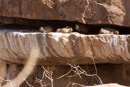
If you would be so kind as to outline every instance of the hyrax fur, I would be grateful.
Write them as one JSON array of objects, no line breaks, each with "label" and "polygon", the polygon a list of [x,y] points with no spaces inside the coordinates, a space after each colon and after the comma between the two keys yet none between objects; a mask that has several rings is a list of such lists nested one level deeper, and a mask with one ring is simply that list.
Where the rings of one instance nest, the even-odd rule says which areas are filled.
[{"label": "hyrax fur", "polygon": [[70,33],[74,30],[73,29],[68,27],[67,25],[66,28],[59,28],[55,31],[58,32],[66,33]]},{"label": "hyrax fur", "polygon": [[81,24],[77,24],[76,23],[75,28],[78,32],[88,33],[89,31],[88,27],[86,26],[88,25]]},{"label": "hyrax fur", "polygon": [[99,32],[99,34],[115,34],[119,35],[119,31],[117,31],[117,30],[112,28],[104,27],[105,28],[101,28]]},{"label": "hyrax fur", "polygon": [[46,33],[53,32],[53,28],[50,26],[46,26],[48,27],[40,27],[40,29],[38,29],[44,33]]}]

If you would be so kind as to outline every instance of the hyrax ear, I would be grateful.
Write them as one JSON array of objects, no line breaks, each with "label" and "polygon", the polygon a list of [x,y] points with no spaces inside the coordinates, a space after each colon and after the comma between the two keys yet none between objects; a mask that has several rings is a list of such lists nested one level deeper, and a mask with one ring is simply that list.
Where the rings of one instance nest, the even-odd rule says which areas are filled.
[{"label": "hyrax ear", "polygon": [[116,34],[119,34],[119,31],[116,31]]},{"label": "hyrax ear", "polygon": [[73,31],[72,27],[71,30],[70,28],[71,32]]},{"label": "hyrax ear", "polygon": [[79,25],[76,24],[75,27],[76,30],[79,30]]},{"label": "hyrax ear", "polygon": [[57,32],[61,32],[61,29],[57,29]]}]

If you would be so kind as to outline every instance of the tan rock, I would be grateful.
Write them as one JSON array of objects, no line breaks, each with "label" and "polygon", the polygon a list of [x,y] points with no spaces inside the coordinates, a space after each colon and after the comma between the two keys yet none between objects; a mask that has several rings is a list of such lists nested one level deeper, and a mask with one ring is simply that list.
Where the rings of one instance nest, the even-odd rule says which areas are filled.
[{"label": "tan rock", "polygon": [[3,81],[4,82],[7,72],[7,65],[5,61],[0,60],[0,83],[1,85]]},{"label": "tan rock", "polygon": [[124,86],[114,83],[116,84],[111,84],[113,83],[109,84],[106,84],[93,86],[84,86],[87,87],[127,87],[129,86]]},{"label": "tan rock", "polygon": [[6,30],[0,30],[0,59],[10,62],[15,63],[20,63],[18,64],[25,63],[27,60],[30,54],[32,47],[34,47],[36,51],[39,56],[38,57],[38,64],[41,65],[65,65],[68,63],[82,64],[86,64],[86,62],[90,64],[93,64],[93,59],[94,59],[96,63],[125,63],[130,62],[129,60],[130,56],[129,51],[130,53],[129,42],[129,35],[109,35],[105,34],[93,35],[86,35],[73,32],[74,33],[52,33],[30,32],[25,30],[24,29],[22,33],[22,30],[10,30],[4,29]]}]

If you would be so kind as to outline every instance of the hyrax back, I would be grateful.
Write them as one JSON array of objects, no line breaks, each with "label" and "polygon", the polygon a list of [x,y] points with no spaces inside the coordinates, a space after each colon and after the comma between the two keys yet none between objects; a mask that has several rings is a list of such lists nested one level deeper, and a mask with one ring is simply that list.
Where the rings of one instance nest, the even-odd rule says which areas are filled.
[{"label": "hyrax back", "polygon": [[66,33],[70,33],[74,30],[70,27],[70,29],[67,25],[66,28],[59,28],[55,31],[58,32]]},{"label": "hyrax back", "polygon": [[117,31],[117,30],[112,28],[104,27],[105,28],[101,28],[99,32],[99,34],[115,34],[119,35],[119,31]]},{"label": "hyrax back", "polygon": [[88,25],[81,24],[77,24],[76,23],[75,28],[78,32],[88,33],[89,31],[88,27],[86,26]]},{"label": "hyrax back", "polygon": [[44,33],[46,33],[53,32],[53,28],[50,26],[46,26],[48,27],[40,27],[40,29],[38,29]]}]

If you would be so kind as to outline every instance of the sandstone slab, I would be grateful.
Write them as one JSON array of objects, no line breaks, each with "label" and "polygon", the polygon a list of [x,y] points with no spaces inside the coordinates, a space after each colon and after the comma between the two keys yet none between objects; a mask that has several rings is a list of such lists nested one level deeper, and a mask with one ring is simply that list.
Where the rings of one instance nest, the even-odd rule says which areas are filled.
[{"label": "sandstone slab", "polygon": [[16,30],[2,29],[4,30],[0,30],[0,59],[4,60],[5,61],[17,63],[22,64],[20,63],[25,63],[28,59],[32,50],[35,49],[37,54],[38,54],[38,64],[41,65],[65,65],[68,63],[83,64],[90,63],[88,64],[93,64],[94,60],[97,63],[128,63],[130,59],[130,49],[129,44],[130,42],[129,35],[122,35],[106,34],[90,35],[86,35],[74,32],[72,33],[53,33],[55,32],[49,33],[42,33],[37,31],[37,32],[32,31],[28,32],[28,30]]}]

